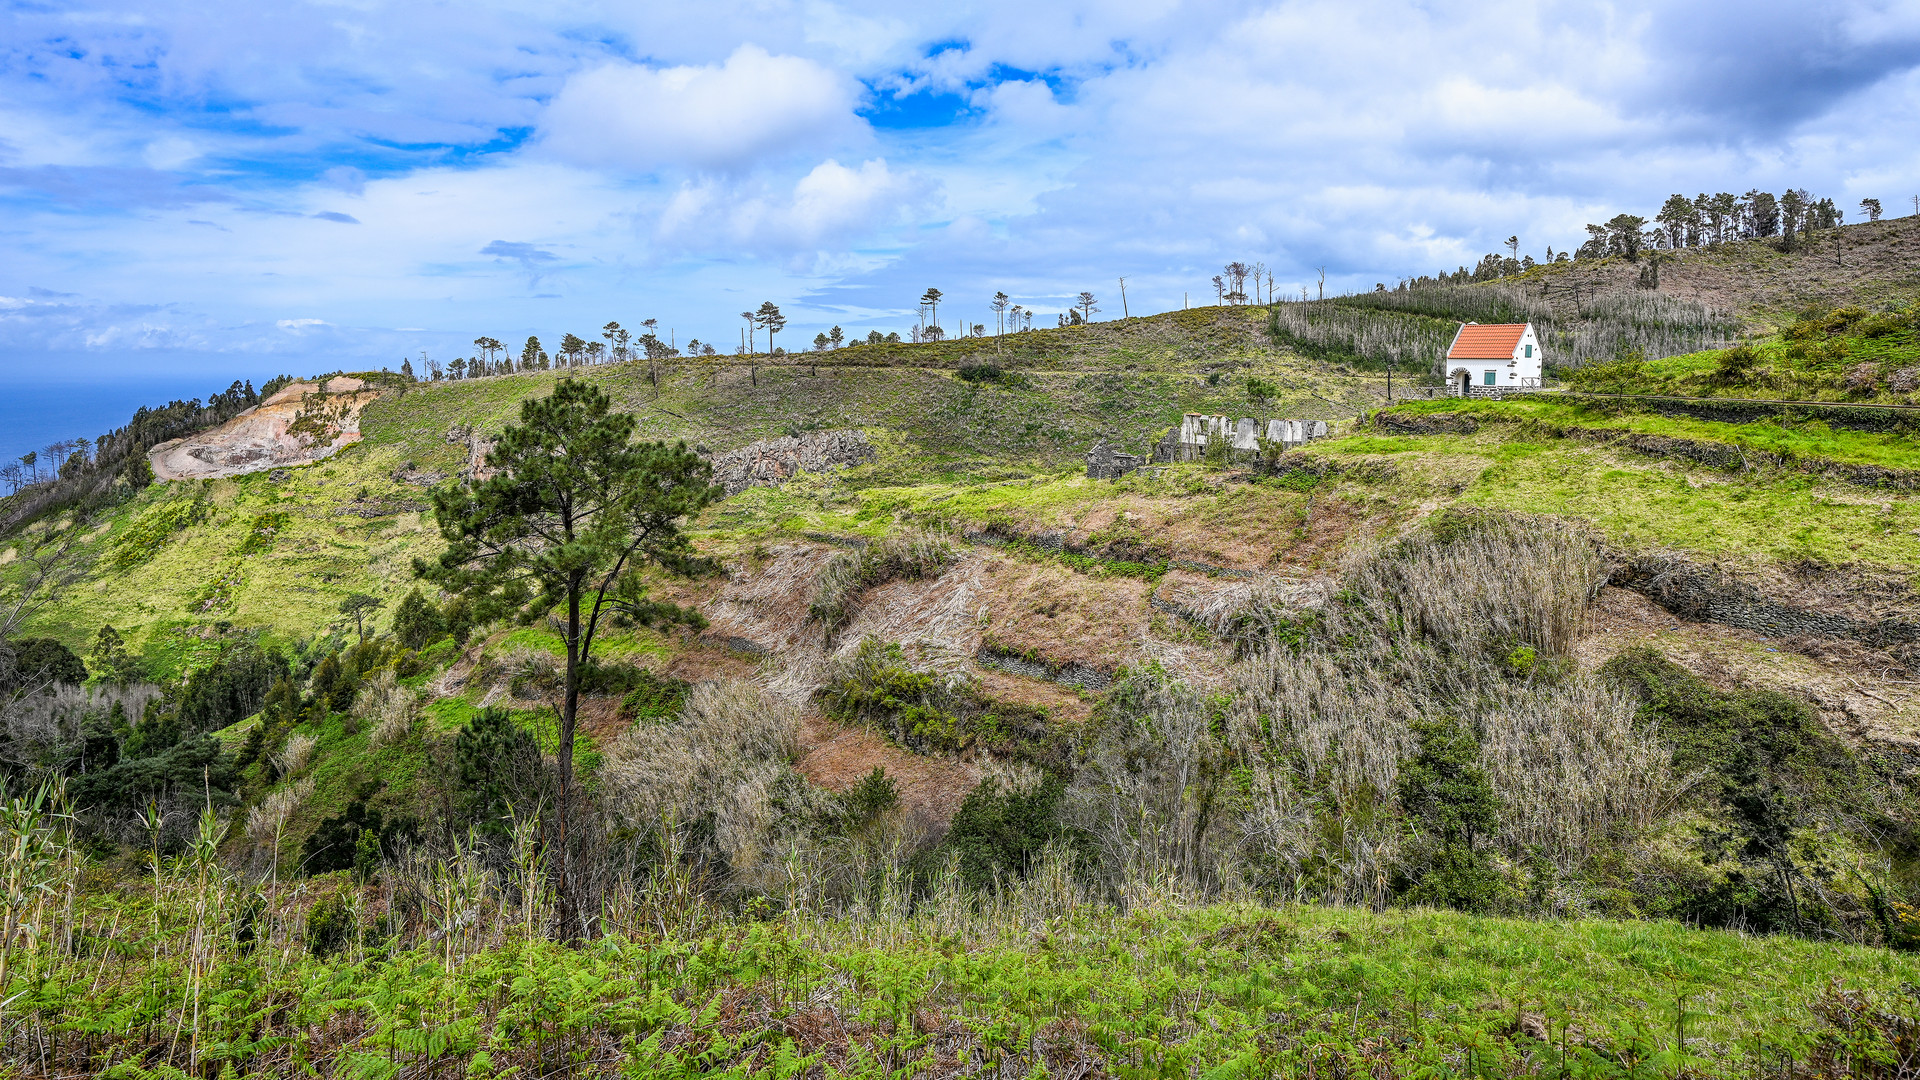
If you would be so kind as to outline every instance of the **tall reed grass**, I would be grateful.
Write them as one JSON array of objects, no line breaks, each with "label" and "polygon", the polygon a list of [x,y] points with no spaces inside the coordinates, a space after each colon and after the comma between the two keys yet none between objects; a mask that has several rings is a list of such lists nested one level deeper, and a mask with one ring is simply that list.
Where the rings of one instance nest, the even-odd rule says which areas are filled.
[{"label": "tall reed grass", "polygon": [[1460,322],[1534,324],[1548,361],[1568,368],[1635,354],[1652,359],[1726,346],[1738,336],[1741,326],[1734,315],[1663,293],[1630,289],[1615,290],[1573,299],[1549,299],[1519,285],[1487,284],[1362,293],[1321,301],[1284,302],[1274,305],[1269,318],[1270,337],[1316,359],[1392,366],[1403,371],[1437,373]]}]

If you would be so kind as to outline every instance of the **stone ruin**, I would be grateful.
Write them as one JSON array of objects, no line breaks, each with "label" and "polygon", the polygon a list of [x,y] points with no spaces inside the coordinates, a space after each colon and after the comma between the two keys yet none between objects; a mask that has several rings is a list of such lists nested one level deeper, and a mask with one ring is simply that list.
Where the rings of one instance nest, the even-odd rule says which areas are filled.
[{"label": "stone ruin", "polygon": [[1101,440],[1087,453],[1087,477],[1097,479],[1116,479],[1149,464],[1203,461],[1209,446],[1224,440],[1229,461],[1247,462],[1260,456],[1263,440],[1268,450],[1292,450],[1328,436],[1328,423],[1318,420],[1233,418],[1222,415],[1186,413],[1181,423],[1154,444],[1148,457],[1124,453]]},{"label": "stone ruin", "polygon": [[728,497],[754,486],[778,486],[800,472],[818,472],[870,462],[877,459],[877,453],[862,431],[848,429],[812,432],[757,441],[739,449],[712,457],[713,482],[721,486]]},{"label": "stone ruin", "polygon": [[1148,459],[1143,456],[1121,452],[1103,441],[1098,441],[1089,451],[1086,456],[1087,465],[1086,476],[1092,479],[1116,479],[1140,468]]},{"label": "stone ruin", "polygon": [[1203,459],[1209,447],[1220,441],[1227,442],[1229,460],[1246,460],[1261,453],[1263,439],[1269,448],[1292,450],[1328,436],[1326,421],[1286,419],[1259,420],[1254,418],[1231,419],[1227,416],[1186,413],[1178,428],[1172,430],[1153,446],[1153,462],[1189,462]]}]

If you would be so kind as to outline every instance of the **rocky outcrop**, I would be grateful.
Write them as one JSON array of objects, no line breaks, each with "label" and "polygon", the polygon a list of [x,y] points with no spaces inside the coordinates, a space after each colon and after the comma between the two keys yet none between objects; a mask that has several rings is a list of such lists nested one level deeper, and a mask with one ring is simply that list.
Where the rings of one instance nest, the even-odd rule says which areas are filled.
[{"label": "rocky outcrop", "polygon": [[875,461],[878,455],[863,433],[857,430],[834,430],[763,440],[713,458],[713,479],[729,497],[754,486],[779,486],[801,472],[822,472]]},{"label": "rocky outcrop", "polygon": [[494,448],[495,440],[481,433],[470,425],[456,424],[449,428],[444,440],[447,444],[464,447],[467,455],[467,465],[459,473],[459,477],[479,483],[491,478],[497,471],[486,464],[486,457]]},{"label": "rocky outcrop", "polygon": [[321,460],[360,439],[359,422],[361,409],[381,394],[357,378],[338,376],[318,382],[292,382],[257,406],[212,429],[153,446],[148,455],[155,477],[161,480],[216,479]]}]

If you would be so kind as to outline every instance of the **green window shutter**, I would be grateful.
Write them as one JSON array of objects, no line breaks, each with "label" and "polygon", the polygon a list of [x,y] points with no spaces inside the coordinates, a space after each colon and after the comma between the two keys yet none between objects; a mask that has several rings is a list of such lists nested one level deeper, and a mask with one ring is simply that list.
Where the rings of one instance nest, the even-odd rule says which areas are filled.
[{"label": "green window shutter", "polygon": [[1533,345],[1529,344],[1525,346],[1525,357],[1530,359],[1533,355]]},{"label": "green window shutter", "polygon": [[1486,370],[1484,377],[1484,385],[1496,385],[1497,374],[1495,370]]}]

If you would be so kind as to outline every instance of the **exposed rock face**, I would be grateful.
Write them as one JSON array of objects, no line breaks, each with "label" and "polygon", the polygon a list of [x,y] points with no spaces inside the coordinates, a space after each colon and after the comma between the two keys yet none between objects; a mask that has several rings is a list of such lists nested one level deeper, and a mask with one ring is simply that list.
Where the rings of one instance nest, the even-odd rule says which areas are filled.
[{"label": "exposed rock face", "polygon": [[156,478],[162,480],[223,478],[320,460],[361,438],[358,425],[361,409],[381,393],[352,377],[336,377],[320,382],[292,382],[256,407],[213,429],[156,445],[148,454]]},{"label": "exposed rock face", "polygon": [[486,465],[485,458],[494,448],[495,440],[479,432],[469,425],[457,424],[449,428],[444,440],[449,444],[465,446],[468,457],[468,465],[458,475],[463,479],[469,479],[477,483],[491,478],[498,471]]},{"label": "exposed rock face", "polygon": [[878,455],[863,433],[857,430],[835,430],[763,440],[713,458],[713,479],[729,497],[754,486],[778,486],[801,472],[818,472],[870,462]]}]

